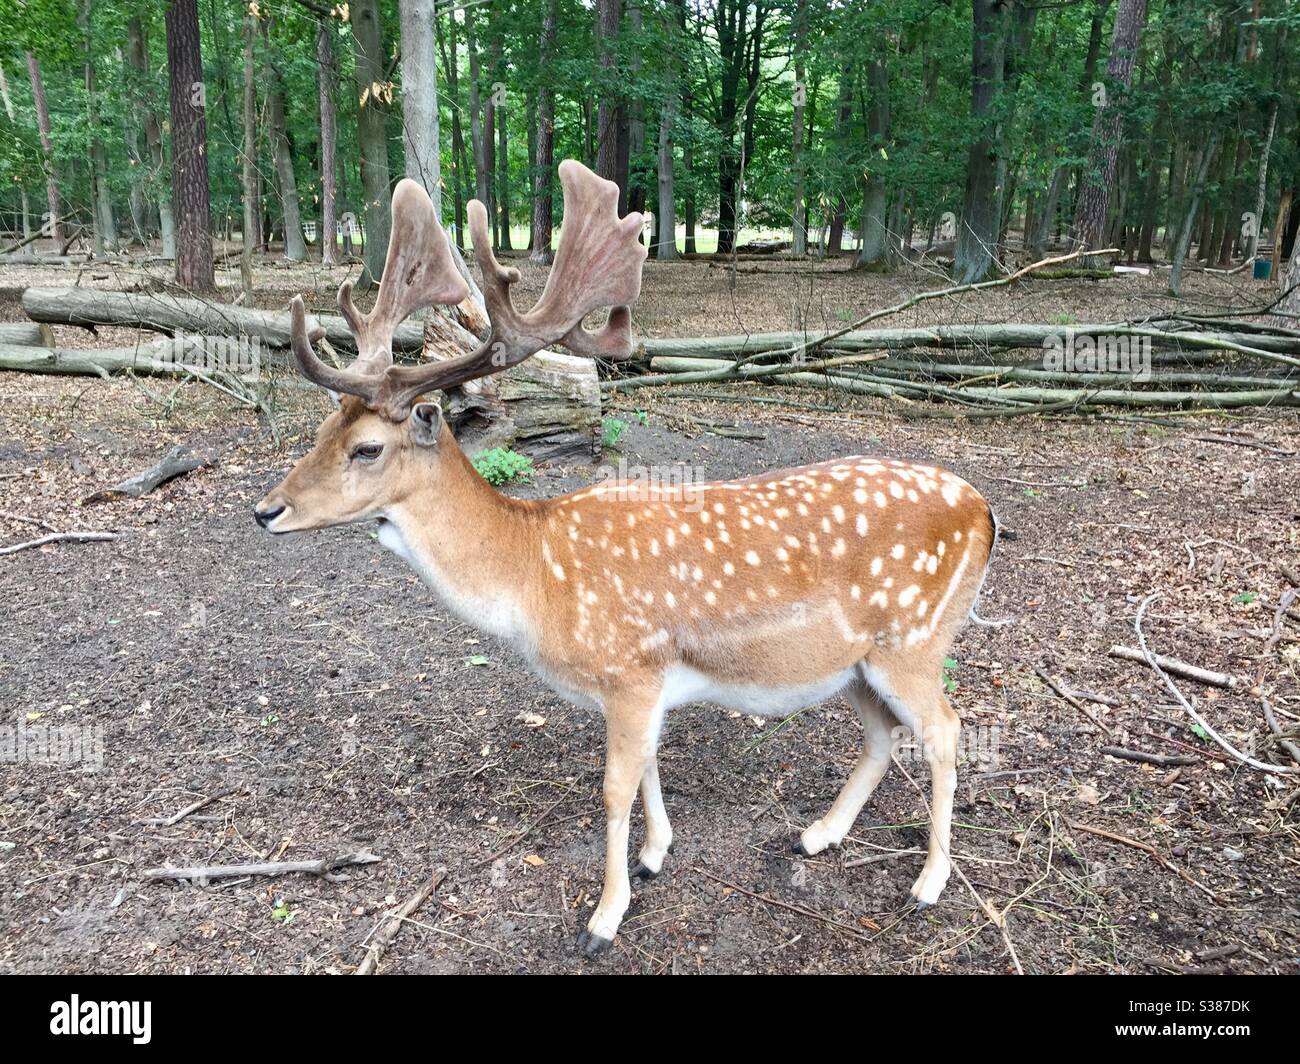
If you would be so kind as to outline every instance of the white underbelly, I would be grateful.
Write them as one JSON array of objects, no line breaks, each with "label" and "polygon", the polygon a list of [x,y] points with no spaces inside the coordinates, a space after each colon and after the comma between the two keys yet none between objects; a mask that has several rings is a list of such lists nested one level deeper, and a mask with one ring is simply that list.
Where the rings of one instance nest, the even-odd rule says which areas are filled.
[{"label": "white underbelly", "polygon": [[729,709],[760,716],[787,714],[821,702],[840,692],[852,682],[856,674],[853,666],[811,684],[780,688],[725,683],[687,666],[675,665],[665,672],[659,705],[662,712],[692,702],[712,702]]}]

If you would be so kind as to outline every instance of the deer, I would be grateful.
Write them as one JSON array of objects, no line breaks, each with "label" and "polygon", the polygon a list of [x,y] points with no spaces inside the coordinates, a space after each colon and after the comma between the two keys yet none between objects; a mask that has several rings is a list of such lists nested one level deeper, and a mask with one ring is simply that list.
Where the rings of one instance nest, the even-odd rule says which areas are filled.
[{"label": "deer", "polygon": [[[723,482],[663,484],[608,479],[569,494],[538,500],[511,498],[487,484],[461,449],[443,408],[449,392],[507,368],[550,346],[615,363],[632,355],[631,307],[639,296],[644,258],[641,214],[617,215],[618,187],[571,159],[559,165],[564,209],[561,239],[543,292],[530,311],[517,311],[509,290],[521,275],[496,261],[482,203],[469,203],[469,221],[490,327],[479,348],[446,360],[396,365],[392,352],[393,329],[418,308],[459,303],[469,292],[429,198],[420,184],[404,179],[393,192],[391,243],[374,307],[362,315],[345,282],[337,301],[356,339],[357,359],[342,369],[319,359],[301,295],[291,303],[291,345],[303,376],[335,394],[339,405],[321,424],[312,447],[253,510],[257,523],[276,536],[364,522],[377,522],[379,543],[408,564],[453,614],[512,646],[558,695],[604,715],[606,743],[603,788],[606,857],[602,893],[576,947],[591,956],[611,946],[630,901],[629,818],[638,791],[644,810],[644,840],[633,875],[648,879],[661,872],[674,837],[660,786],[657,751],[667,713],[687,703],[709,702],[750,715],[787,714],[842,694],[857,713],[863,730],[862,751],[831,807],[793,842],[808,857],[840,845],[891,763],[895,729],[901,725],[920,741],[932,778],[928,852],[910,894],[920,908],[937,902],[952,869],[949,853],[960,721],[945,693],[942,666],[957,633],[975,606],[997,534],[991,507],[971,484],[938,466],[858,456]],[[607,308],[606,323],[589,331],[584,319]]]}]

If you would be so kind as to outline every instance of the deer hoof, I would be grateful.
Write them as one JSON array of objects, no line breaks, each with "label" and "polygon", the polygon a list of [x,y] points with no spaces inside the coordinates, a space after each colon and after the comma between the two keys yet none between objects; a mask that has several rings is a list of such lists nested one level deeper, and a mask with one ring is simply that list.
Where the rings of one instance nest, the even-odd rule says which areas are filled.
[{"label": "deer hoof", "polygon": [[643,863],[638,861],[631,871],[632,877],[643,880],[652,880],[661,874],[657,871],[652,870]]},{"label": "deer hoof", "polygon": [[585,930],[578,935],[577,946],[579,953],[586,957],[595,957],[609,949],[612,944],[612,939],[608,939]]}]

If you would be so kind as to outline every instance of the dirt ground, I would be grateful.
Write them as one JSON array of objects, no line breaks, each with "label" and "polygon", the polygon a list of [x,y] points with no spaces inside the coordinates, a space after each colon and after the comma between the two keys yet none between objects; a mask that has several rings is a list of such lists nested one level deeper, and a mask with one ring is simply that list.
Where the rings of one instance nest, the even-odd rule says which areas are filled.
[{"label": "dirt ground", "polygon": [[[952,842],[958,868],[938,906],[917,914],[906,893],[924,858],[928,772],[904,749],[841,851],[796,858],[790,840],[828,807],[856,757],[860,728],[840,699],[782,722],[691,705],[671,715],[660,754],[664,796],[678,841],[661,877],[639,884],[615,948],[595,962],[578,958],[573,943],[596,901],[602,865],[602,721],[554,696],[511,652],[456,621],[364,527],[272,540],[251,521],[251,506],[305,448],[328,402],[311,390],[283,389],[279,447],[258,420],[207,385],[0,374],[0,546],[31,539],[48,527],[114,531],[113,542],[63,543],[0,557],[0,737],[57,727],[88,740],[90,759],[70,764],[0,761],[0,972],[351,972],[378,924],[440,867],[448,875],[383,956],[382,972],[1009,972],[1015,955],[1026,972],[1295,972],[1300,965],[1300,864],[1295,780],[1245,768],[1206,739],[1148,667],[1108,656],[1112,644],[1136,645],[1135,610],[1153,592],[1143,629],[1153,651],[1235,676],[1231,690],[1179,680],[1180,689],[1227,739],[1265,760],[1288,764],[1265,725],[1264,698],[1292,733],[1300,720],[1300,627],[1281,601],[1300,565],[1299,422],[1294,415],[1184,416],[1164,422],[1027,418],[972,422],[905,415],[879,402],[766,390],[799,405],[741,405],[644,394],[614,404],[629,426],[607,463],[694,465],[715,480],[859,452],[940,463],[970,480],[992,501],[1004,527],[980,610],[1008,625],[966,628],[949,671],[966,732]],[[649,264],[638,327],[658,336],[789,328],[795,318],[836,323],[935,282],[914,270],[886,278],[743,262],[735,278],[707,264]],[[1159,278],[1035,283],[917,309],[884,323],[1126,318],[1170,306]],[[381,858],[333,880],[303,875],[180,883],[144,879],[156,866],[313,859],[364,849]],[[139,500],[84,507],[81,498],[146,466],[180,442],[215,461]],[[343,272],[264,268],[258,305],[281,306],[289,293],[314,284],[322,308]],[[1246,279],[1191,278],[1191,303],[1218,310],[1261,298]],[[13,293],[26,284],[73,284],[77,270],[0,270],[0,320],[22,320]],[[547,466],[518,494],[553,495],[591,482],[597,469]],[[130,332],[58,330],[60,344],[115,346]],[[1153,766],[1105,755],[1107,745],[1189,760],[1182,767]],[[85,270],[81,283],[116,287],[140,278]],[[700,421],[742,425],[755,439],[713,435]],[[212,802],[170,825],[163,821],[205,797]],[[1063,700],[1037,671],[1085,699]],[[539,291],[542,273],[526,268],[525,287]]]}]

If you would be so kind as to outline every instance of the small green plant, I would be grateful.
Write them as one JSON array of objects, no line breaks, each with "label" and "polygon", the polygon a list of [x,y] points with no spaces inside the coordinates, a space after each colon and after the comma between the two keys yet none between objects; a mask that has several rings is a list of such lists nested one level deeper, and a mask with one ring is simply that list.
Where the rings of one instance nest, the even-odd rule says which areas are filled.
[{"label": "small green plant", "polygon": [[465,659],[465,663],[469,666],[478,667],[485,667],[489,665],[490,659],[482,655],[475,655]]},{"label": "small green plant", "polygon": [[1029,498],[1035,498],[1040,496],[1041,492],[1031,487],[1026,487],[1022,490],[1024,495]]},{"label": "small green plant", "polygon": [[647,411],[643,410],[636,410],[635,415],[642,426],[649,426],[649,415]]},{"label": "small green plant", "polygon": [[495,486],[500,486],[516,480],[530,480],[534,472],[533,461],[529,458],[506,448],[493,448],[481,452],[473,458],[473,464],[478,473],[489,483]]},{"label": "small green plant", "polygon": [[958,667],[958,662],[952,658],[945,658],[943,662],[942,671],[942,680],[946,692],[951,693],[957,689],[957,684],[950,672]]},{"label": "small green plant", "polygon": [[605,418],[602,423],[602,443],[605,449],[614,449],[628,426],[625,421],[615,418]]},{"label": "small green plant", "polygon": [[282,899],[277,906],[271,913],[272,918],[283,922],[286,926],[292,922],[294,915],[285,902]]},{"label": "small green plant", "polygon": [[1232,602],[1239,605],[1250,605],[1257,601],[1259,597],[1258,593],[1253,591],[1246,591],[1240,593],[1233,597]]},{"label": "small green plant", "polygon": [[1204,743],[1210,743],[1210,738],[1209,734],[1205,728],[1199,724],[1194,724],[1190,729],[1194,735]]},{"label": "small green plant", "polygon": [[1053,316],[1052,322],[1053,324],[1065,326],[1074,324],[1077,320],[1073,314],[1066,312],[1061,312]]},{"label": "small green plant", "polygon": [[852,322],[856,320],[856,317],[852,311],[847,309],[841,309],[836,311],[836,317],[839,321],[846,322]]}]

